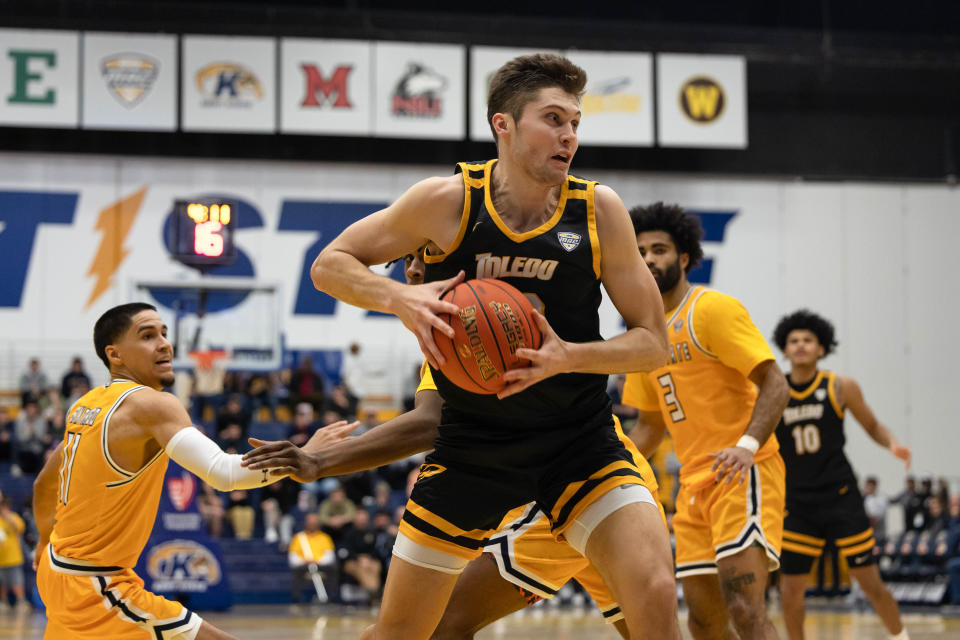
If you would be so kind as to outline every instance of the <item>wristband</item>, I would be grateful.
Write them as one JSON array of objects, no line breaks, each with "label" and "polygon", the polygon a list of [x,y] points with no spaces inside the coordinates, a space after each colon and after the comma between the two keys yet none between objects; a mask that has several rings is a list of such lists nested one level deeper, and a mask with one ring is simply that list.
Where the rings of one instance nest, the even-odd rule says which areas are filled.
[{"label": "wristband", "polygon": [[757,439],[748,435],[743,435],[738,441],[735,446],[746,449],[755,455],[758,450],[760,445]]}]

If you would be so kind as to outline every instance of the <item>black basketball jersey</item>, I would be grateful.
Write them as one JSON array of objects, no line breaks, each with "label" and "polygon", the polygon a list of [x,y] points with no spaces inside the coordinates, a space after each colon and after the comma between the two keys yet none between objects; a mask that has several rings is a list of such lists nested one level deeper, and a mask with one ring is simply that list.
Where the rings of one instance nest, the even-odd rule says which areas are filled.
[{"label": "black basketball jersey", "polygon": [[790,400],[776,429],[776,434],[786,469],[786,483],[788,498],[802,497],[851,482],[855,483],[855,476],[843,450],[845,439],[843,428],[844,411],[836,397],[835,372],[818,371],[813,381],[802,386],[791,384]]},{"label": "black basketball jersey", "polygon": [[[528,296],[534,307],[543,313],[552,327],[563,340],[574,342],[600,340],[598,307],[601,301],[600,280],[600,253],[595,214],[594,193],[595,182],[569,175],[562,187],[558,204],[552,217],[538,228],[516,234],[501,220],[491,201],[490,182],[495,160],[475,163],[467,162],[458,164],[465,186],[465,199],[458,235],[448,253],[426,256],[425,282],[451,278],[464,269],[467,279],[489,277],[506,281]],[[498,424],[506,422],[516,427],[575,421],[595,416],[609,407],[606,375],[575,373],[554,376],[502,401],[494,395],[475,394],[459,388],[437,370],[433,370],[434,381],[445,402],[445,411],[452,409],[485,423]]]}]

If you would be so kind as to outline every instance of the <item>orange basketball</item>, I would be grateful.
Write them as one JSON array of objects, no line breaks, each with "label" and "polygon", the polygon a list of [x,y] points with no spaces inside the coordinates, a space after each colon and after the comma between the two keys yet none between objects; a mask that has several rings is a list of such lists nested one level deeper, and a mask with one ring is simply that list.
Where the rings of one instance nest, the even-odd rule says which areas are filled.
[{"label": "orange basketball", "polygon": [[541,343],[540,331],[533,321],[532,307],[527,297],[511,285],[498,279],[483,278],[463,282],[445,294],[443,300],[457,305],[461,310],[454,316],[440,315],[456,332],[452,340],[434,329],[433,336],[446,361],[441,370],[445,377],[464,390],[479,394],[495,394],[506,385],[502,375],[510,369],[529,366],[529,360],[517,358],[515,351],[522,347],[537,349]]}]

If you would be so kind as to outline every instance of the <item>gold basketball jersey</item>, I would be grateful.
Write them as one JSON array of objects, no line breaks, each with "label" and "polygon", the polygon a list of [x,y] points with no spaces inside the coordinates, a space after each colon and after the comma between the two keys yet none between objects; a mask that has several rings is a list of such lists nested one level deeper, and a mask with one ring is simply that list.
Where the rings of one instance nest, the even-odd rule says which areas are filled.
[{"label": "gold basketball jersey", "polygon": [[139,470],[122,469],[111,457],[108,445],[110,417],[128,396],[147,387],[128,381],[118,380],[89,391],[71,408],[66,418],[62,457],[59,467],[59,484],[54,527],[50,538],[52,550],[51,560],[69,573],[71,561],[79,561],[80,565],[117,569],[133,568],[152,531],[168,461],[163,449]]},{"label": "gold basketball jersey", "polygon": [[[676,309],[667,312],[667,328],[670,345],[669,364],[649,373],[631,373],[627,375],[622,402],[646,411],[660,411],[674,442],[677,456],[682,465],[680,475],[682,485],[699,489],[713,482],[714,475],[711,470],[714,460],[709,454],[735,445],[749,423],[757,397],[756,387],[748,376],[759,363],[774,359],[772,351],[740,302],[728,295],[701,286],[691,287]],[[753,458],[758,461],[775,454],[778,449],[776,438],[770,437]]]}]

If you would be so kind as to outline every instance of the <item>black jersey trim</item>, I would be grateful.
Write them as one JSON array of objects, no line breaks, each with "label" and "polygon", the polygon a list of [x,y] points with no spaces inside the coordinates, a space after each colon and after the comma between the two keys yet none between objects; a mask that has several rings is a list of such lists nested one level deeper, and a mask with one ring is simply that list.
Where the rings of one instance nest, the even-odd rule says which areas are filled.
[{"label": "black jersey trim", "polygon": [[610,620],[616,616],[621,614],[621,609],[619,606],[615,606],[605,611],[601,610],[602,615],[605,620]]},{"label": "black jersey trim", "polygon": [[185,608],[184,610],[185,614],[182,618],[163,625],[158,625],[153,628],[157,640],[164,640],[164,632],[172,630],[182,626],[185,626],[189,624],[193,614],[190,610]]},{"label": "black jersey trim", "polygon": [[569,498],[561,510],[552,526],[553,531],[564,526],[571,513],[581,501],[585,498],[602,483],[611,478],[615,477],[630,476],[638,478],[642,481],[645,480],[640,473],[634,469],[628,468],[619,468],[603,476],[585,481],[581,487]]},{"label": "black jersey trim", "polygon": [[489,544],[491,538],[487,537],[478,540],[464,536],[454,536],[447,533],[406,510],[403,515],[402,520],[407,522],[411,526],[427,536],[448,542],[473,551],[478,550]]},{"label": "black jersey trim", "polygon": [[48,547],[48,554],[51,567],[57,571],[63,573],[70,573],[76,575],[100,575],[121,572],[123,567],[116,566],[105,566],[95,565],[60,556],[53,551],[52,543]]},{"label": "black jersey trim", "polygon": [[100,586],[100,592],[108,601],[112,607],[117,608],[128,618],[133,621],[139,623],[146,623],[147,619],[133,612],[124,601],[119,598],[109,589],[105,578],[101,576],[97,576],[97,580]]}]

